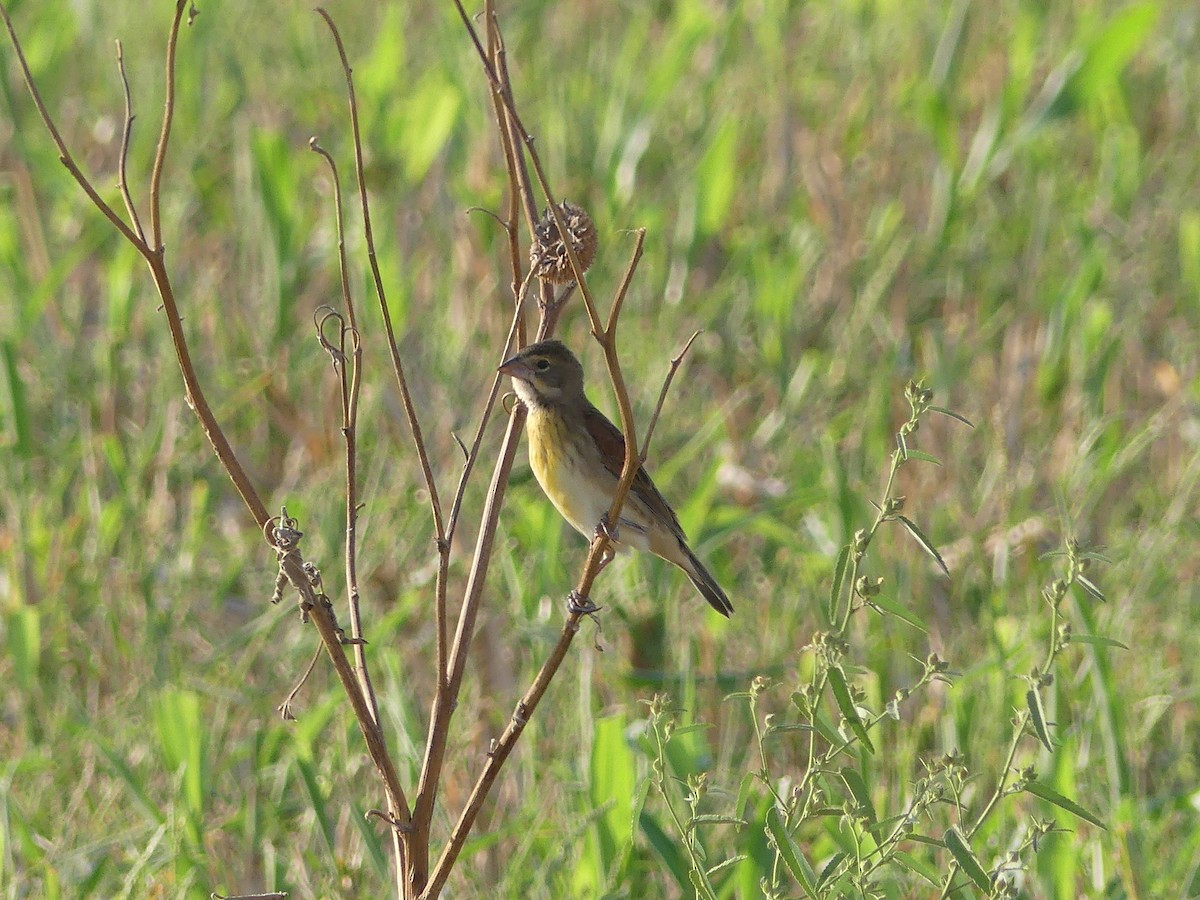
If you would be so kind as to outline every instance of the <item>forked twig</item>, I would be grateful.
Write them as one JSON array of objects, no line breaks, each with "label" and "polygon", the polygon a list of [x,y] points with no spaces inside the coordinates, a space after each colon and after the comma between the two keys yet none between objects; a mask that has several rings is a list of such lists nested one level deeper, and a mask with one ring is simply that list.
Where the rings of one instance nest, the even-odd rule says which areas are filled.
[{"label": "forked twig", "polygon": [[[327,24],[335,42],[346,82],[355,160],[355,170],[364,228],[364,234],[373,281],[386,332],[388,349],[394,373],[429,497],[434,523],[436,542],[440,553],[448,553],[441,503],[419,420],[406,378],[377,258],[366,186],[358,111],[352,73],[341,36],[332,18],[324,8],[317,8],[317,12]],[[446,638],[444,599],[436,605],[439,663],[444,667]]]},{"label": "forked twig", "polygon": [[128,241],[142,254],[146,254],[146,245],[143,239],[99,196],[91,182],[78,167],[48,111],[36,86],[6,7],[0,2],[0,15],[3,19],[19,63],[24,81],[42,121],[59,153],[59,159],[93,204]]},{"label": "forked twig", "polygon": [[[557,642],[518,704],[503,733],[492,745],[485,764],[438,860],[430,873],[428,884],[421,896],[425,900],[438,896],[496,779],[561,665],[577,633],[584,613],[570,610]],[[598,533],[593,540],[575,589],[576,596],[588,597],[608,551],[610,539],[606,533]],[[639,466],[633,443],[627,443],[625,466],[609,511],[609,521],[617,521]],[[618,368],[613,381],[619,404],[624,409],[623,420],[627,434],[633,433],[631,406]],[[615,351],[616,316],[610,313],[604,347],[612,377]],[[639,235],[623,286],[627,286],[639,260],[644,230]],[[669,378],[659,398],[659,409],[665,399]],[[614,299],[614,310],[618,316],[622,306]]]},{"label": "forked twig", "polygon": [[[158,291],[185,387],[186,400],[197,417],[216,454],[260,528],[267,530],[271,519],[210,408],[194,368],[167,267],[161,236],[161,184],[174,110],[176,45],[188,0],[177,0],[168,40],[164,113],[149,191],[149,205],[153,246],[134,230],[100,197],[91,181],[81,172],[66,146],[37,89],[6,8],[0,3],[0,10],[29,93],[65,167],[92,203],[145,260]],[[390,807],[398,811],[397,820],[406,824],[411,814],[397,774],[343,648],[342,637],[332,613],[307,578],[304,561],[295,545],[280,547],[275,542],[282,571],[300,595],[301,608],[309,613],[354,710],[370,754],[382,775]]]},{"label": "forked twig", "polygon": [[124,63],[123,48],[121,41],[116,40],[116,55],[119,73],[122,84],[124,103],[123,128],[118,161],[118,185],[134,230],[141,239],[145,242],[145,234],[128,187],[127,172],[127,161],[134,118],[130,88]]},{"label": "forked twig", "polygon": [[[336,312],[329,310],[339,327],[338,342],[336,348],[327,344],[324,334],[324,323],[332,318],[328,314],[318,324],[318,334],[330,353],[339,376],[341,403],[343,419],[342,432],[345,443],[346,499],[345,561],[347,594],[356,668],[361,686],[368,699],[376,725],[379,721],[378,703],[366,663],[361,619],[360,596],[357,574],[357,521],[358,517],[357,460],[357,416],[361,382],[362,347],[353,298],[350,290],[346,252],[343,202],[337,167],[333,158],[313,137],[309,142],[310,149],[322,157],[329,167],[333,182],[341,292],[349,321],[349,328]],[[347,331],[351,338],[351,352],[347,356],[345,342]]]},{"label": "forked twig", "polygon": [[[552,217],[560,235],[568,234],[567,227],[550,186],[539,156],[536,152],[532,136],[525,127],[516,109],[507,79],[502,80],[493,64],[460,0],[454,0],[457,11],[475,47],[493,91],[502,101],[513,129],[525,147]],[[564,247],[585,304],[586,310],[594,332],[601,331],[599,313],[583,275],[583,270],[571,241],[564,241]],[[494,25],[489,19],[489,28]]]}]

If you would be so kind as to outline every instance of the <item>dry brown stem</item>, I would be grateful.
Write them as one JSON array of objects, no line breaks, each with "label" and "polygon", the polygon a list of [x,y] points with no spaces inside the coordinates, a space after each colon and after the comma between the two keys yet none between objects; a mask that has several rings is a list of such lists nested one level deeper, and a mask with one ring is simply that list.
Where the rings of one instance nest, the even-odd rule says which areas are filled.
[{"label": "dry brown stem", "polygon": [[[174,109],[176,48],[187,0],[178,0],[168,38],[164,112],[150,180],[149,201],[151,240],[146,239],[134,211],[121,162],[122,199],[129,205],[133,226],[126,223],[99,195],[90,179],[80,171],[38,92],[6,8],[0,3],[0,11],[30,94],[63,164],[92,203],[146,261],[162,304],[185,389],[186,401],[197,417],[216,454],[260,528],[268,532],[271,519],[211,409],[195,371],[167,266],[161,232],[161,183],[170,140]],[[317,594],[307,574],[305,564],[294,542],[282,548],[272,539],[279,556],[280,567],[300,596],[300,605],[314,623],[351,704],[371,756],[381,774],[391,811],[401,827],[406,827],[410,814],[407,800],[377,724],[343,648],[343,637],[326,597]],[[133,116],[131,104],[127,104],[120,155],[126,157]],[[118,64],[123,73],[123,58]]]},{"label": "dry brown stem", "polygon": [[[453,639],[449,635],[447,592],[450,540],[457,526],[466,485],[479,456],[484,430],[494,410],[502,378],[494,375],[456,490],[449,518],[445,519],[417,412],[411,397],[378,266],[364,175],[362,146],[352,73],[340,34],[328,12],[318,10],[333,35],[345,78],[354,150],[355,171],[370,267],[383,320],[392,368],[428,493],[439,562],[435,585],[436,681],[424,757],[414,802],[411,809],[387,748],[364,648],[357,573],[357,415],[362,356],[359,330],[347,275],[342,197],[335,161],[314,140],[311,146],[329,165],[334,183],[341,285],[349,323],[332,310],[318,322],[318,332],[338,371],[346,465],[346,588],[349,598],[351,638],[342,634],[316,568],[304,561],[298,549],[299,533],[282,519],[271,518],[212,412],[194,369],[165,259],[160,198],[174,116],[178,35],[189,0],[177,0],[166,49],[166,100],[149,183],[149,236],[143,229],[125,172],[134,115],[121,44],[116,48],[125,104],[117,183],[129,222],[107,204],[75,163],[37,90],[5,7],[0,9],[29,91],[65,167],[99,211],[145,259],[162,304],[189,403],[245,504],[277,553],[281,573],[298,593],[300,609],[315,625],[383,782],[388,810],[374,813],[390,824],[397,865],[397,893],[407,898],[439,896],[492,786],[567,655],[584,613],[570,609],[559,637],[489,755],[434,867],[430,870],[430,831],[454,713],[465,675],[468,650],[479,615],[500,512],[525,419],[523,407],[513,407],[485,497],[478,535]],[[503,222],[508,238],[514,313],[499,363],[513,343],[525,344],[526,295],[533,276],[525,272],[518,234],[518,217],[523,215],[531,235],[538,219],[529,166],[561,235],[568,232],[531,137],[518,114],[492,0],[485,0],[486,48],[459,1],[454,0],[489,80],[510,194]],[[617,324],[644,246],[644,230],[638,230],[629,265],[603,321],[570,241],[564,243],[576,281],[557,294],[542,281],[536,340],[551,336],[568,298],[579,288],[592,333],[603,349],[626,440],[626,457],[608,520],[616,521],[649,442],[675,371],[692,341],[673,359],[639,455],[632,409],[617,353]],[[578,596],[587,597],[607,557],[610,539],[602,530],[594,539],[574,589]],[[355,647],[353,667],[344,650],[347,642]],[[329,324],[336,324],[336,334],[325,334]]]}]

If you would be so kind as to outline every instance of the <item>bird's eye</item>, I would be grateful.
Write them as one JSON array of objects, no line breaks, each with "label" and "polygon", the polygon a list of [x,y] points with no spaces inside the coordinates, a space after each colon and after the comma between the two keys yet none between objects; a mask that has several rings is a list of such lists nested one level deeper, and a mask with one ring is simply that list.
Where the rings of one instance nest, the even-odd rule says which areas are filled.
[{"label": "bird's eye", "polygon": [[550,368],[550,364],[548,360],[544,358],[539,358],[535,364],[536,370],[544,372]]}]

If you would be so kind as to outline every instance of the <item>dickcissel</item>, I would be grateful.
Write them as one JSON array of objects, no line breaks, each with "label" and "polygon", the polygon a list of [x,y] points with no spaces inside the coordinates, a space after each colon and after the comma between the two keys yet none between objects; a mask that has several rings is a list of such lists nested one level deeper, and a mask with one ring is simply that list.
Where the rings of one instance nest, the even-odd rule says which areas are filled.
[{"label": "dickcissel", "polygon": [[530,345],[498,367],[500,372],[511,376],[517,396],[528,409],[527,431],[530,465],[539,484],[563,517],[588,539],[604,528],[617,549],[628,546],[648,551],[682,569],[710,605],[727,618],[734,609],[726,594],[691,550],[676,515],[643,468],[639,467],[615,528],[608,525],[606,519],[624,463],[625,445],[622,433],[585,396],[583,366],[565,345],[556,340],[547,340]]}]

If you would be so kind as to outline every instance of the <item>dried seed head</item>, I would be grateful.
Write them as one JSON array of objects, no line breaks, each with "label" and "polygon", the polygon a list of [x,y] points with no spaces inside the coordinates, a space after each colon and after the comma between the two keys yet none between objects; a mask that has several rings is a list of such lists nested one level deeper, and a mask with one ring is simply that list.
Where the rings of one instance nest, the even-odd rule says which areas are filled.
[{"label": "dried seed head", "polygon": [[[576,281],[565,246],[551,211],[547,209],[535,227],[535,239],[530,252],[531,266],[537,276],[552,283],[561,284]],[[596,228],[590,216],[581,208],[565,200],[558,207],[582,271],[586,272],[594,260],[598,245]]]}]

